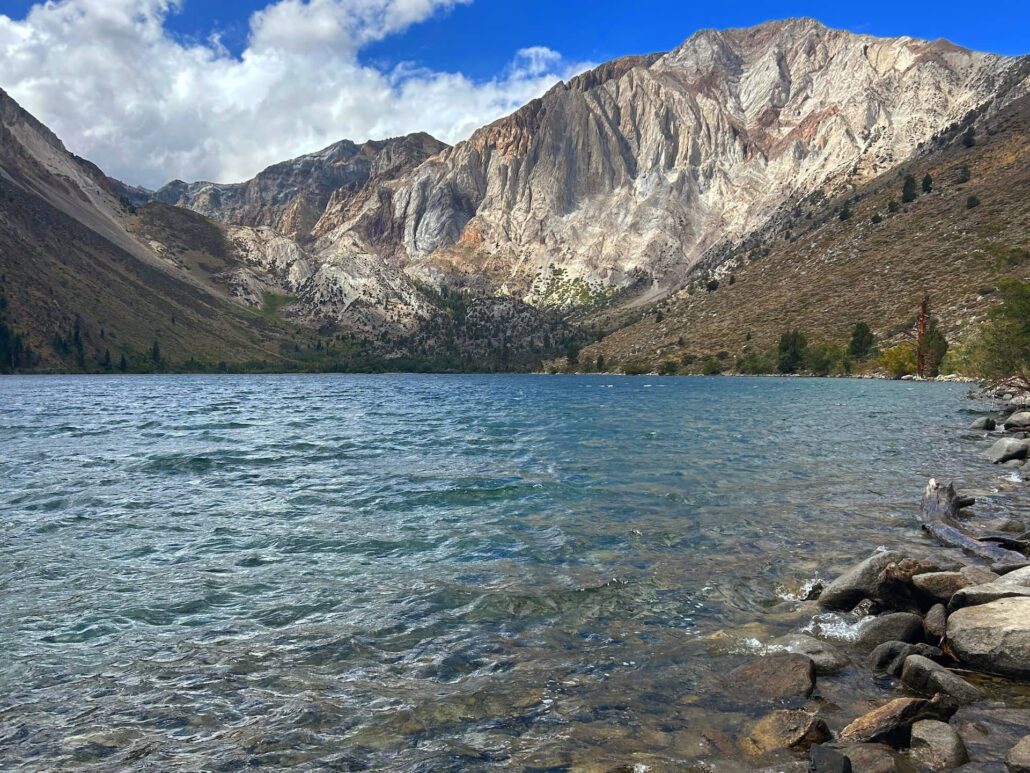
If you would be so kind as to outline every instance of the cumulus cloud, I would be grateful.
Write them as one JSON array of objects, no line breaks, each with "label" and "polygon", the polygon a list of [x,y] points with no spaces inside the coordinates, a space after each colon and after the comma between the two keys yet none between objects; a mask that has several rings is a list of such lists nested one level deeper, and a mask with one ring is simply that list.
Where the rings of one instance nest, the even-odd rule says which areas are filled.
[{"label": "cumulus cloud", "polygon": [[53,0],[33,6],[23,20],[0,15],[0,85],[62,138],[70,148],[122,180],[154,187],[172,179],[231,181],[246,179],[269,164],[318,149],[345,137],[359,141],[424,130],[450,143],[463,139],[477,127],[511,111],[590,65],[565,61],[560,54],[541,46],[515,51],[511,64],[490,81],[475,81],[459,73],[437,72],[402,64],[388,71],[360,63],[361,48],[468,0],[277,0],[252,15],[247,46],[239,57],[229,54],[214,32],[206,42],[183,42],[168,33],[164,21],[186,0]]}]

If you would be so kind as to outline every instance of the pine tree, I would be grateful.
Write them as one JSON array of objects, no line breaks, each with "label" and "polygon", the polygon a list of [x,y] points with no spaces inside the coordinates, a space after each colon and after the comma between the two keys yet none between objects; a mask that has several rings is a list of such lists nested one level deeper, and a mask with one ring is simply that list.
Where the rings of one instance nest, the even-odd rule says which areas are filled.
[{"label": "pine tree", "polygon": [[119,365],[119,370],[123,373],[127,372],[128,365],[126,357],[122,352]]},{"label": "pine tree", "polygon": [[154,368],[159,368],[161,364],[161,354],[159,342],[155,339],[153,344],[151,353],[152,361]]},{"label": "pine tree", "polygon": [[905,176],[901,199],[903,203],[909,203],[915,200],[918,196],[915,177],[910,174]]},{"label": "pine tree", "polygon": [[875,343],[875,336],[866,322],[862,321],[857,323],[854,327],[848,350],[849,355],[856,360],[864,360],[869,356]]},{"label": "pine tree", "polygon": [[933,188],[933,179],[930,174],[927,173],[922,180],[922,191],[925,193],[930,193]]}]

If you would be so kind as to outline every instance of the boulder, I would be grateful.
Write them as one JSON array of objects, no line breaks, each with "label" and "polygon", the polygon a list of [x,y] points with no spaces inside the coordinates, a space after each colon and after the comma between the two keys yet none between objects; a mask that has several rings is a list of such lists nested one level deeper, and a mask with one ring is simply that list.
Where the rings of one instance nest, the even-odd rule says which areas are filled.
[{"label": "boulder", "polygon": [[1004,576],[999,580],[988,584],[968,586],[956,592],[952,597],[948,605],[949,612],[953,613],[957,610],[968,607],[988,604],[998,600],[1010,598],[1025,598],[1030,599],[1030,587],[1006,580],[1012,574]]},{"label": "boulder", "polygon": [[990,569],[979,565],[972,564],[962,567],[960,572],[969,582],[970,585],[984,584],[992,582],[999,579],[999,575]]},{"label": "boulder", "polygon": [[945,720],[953,714],[957,707],[951,700],[937,694],[932,700],[917,698],[898,698],[856,719],[841,731],[840,738],[845,741],[862,742],[885,742],[895,746],[908,746],[912,724],[923,719],[934,719]]},{"label": "boulder", "polygon": [[999,578],[1003,583],[1020,585],[1030,587],[1030,564],[1029,566],[1016,568],[1006,573]]},{"label": "boulder", "polygon": [[805,634],[795,633],[773,640],[770,644],[774,647],[784,649],[789,652],[809,657],[813,661],[817,675],[829,675],[837,673],[847,666],[849,662],[848,658],[841,652],[830,644]]},{"label": "boulder", "polygon": [[792,699],[807,698],[813,692],[815,684],[815,665],[811,658],[797,654],[775,654],[762,657],[735,669],[726,676],[724,682],[730,688],[753,701],[776,702]]},{"label": "boulder", "polygon": [[831,739],[832,735],[825,722],[814,714],[801,710],[780,710],[766,716],[753,725],[747,737],[741,741],[741,748],[750,756],[759,756],[778,749],[792,749],[807,750],[814,744],[821,743]]},{"label": "boulder", "polygon": [[955,592],[968,585],[973,584],[969,578],[962,572],[938,572],[918,575],[912,578],[913,584],[923,596],[935,602],[947,603]]},{"label": "boulder", "polygon": [[981,691],[946,668],[925,657],[918,655],[910,655],[904,662],[901,677],[902,682],[914,691],[928,695],[942,693],[952,698],[959,704],[973,703],[983,698]]},{"label": "boulder", "polygon": [[1006,765],[1011,773],[1030,773],[1030,734],[1020,740],[1008,753],[1006,757]]},{"label": "boulder", "polygon": [[924,633],[927,640],[931,642],[940,642],[946,634],[946,629],[947,611],[945,605],[940,603],[935,605],[928,611],[924,617],[923,622]]},{"label": "boulder", "polygon": [[1030,561],[1025,562],[1001,562],[993,564],[992,563],[991,570],[1002,577],[1003,577],[1017,570],[1030,567]]},{"label": "boulder", "polygon": [[996,420],[989,416],[987,417],[982,417],[977,419],[970,425],[970,429],[975,430],[981,430],[994,431],[996,428]]},{"label": "boulder", "polygon": [[882,744],[857,744],[846,747],[843,751],[847,755],[855,773],[894,773],[897,769],[895,759],[890,747]]},{"label": "boulder", "polygon": [[810,764],[810,773],[852,773],[853,769],[851,762],[843,752],[830,746],[820,745],[815,745],[811,747],[809,758]]},{"label": "boulder", "polygon": [[995,443],[989,450],[984,453],[985,458],[995,464],[1000,464],[1015,459],[1026,459],[1030,450],[1030,441],[1020,440],[1013,438],[1002,438]]},{"label": "boulder", "polygon": [[[949,646],[957,658],[963,663],[975,669],[1000,675],[1025,679],[1030,677],[1030,597],[1002,598],[976,607],[970,606],[959,609],[948,617],[947,634]],[[1021,586],[1007,586],[1015,589]]]},{"label": "boulder", "polygon": [[865,597],[875,597],[879,589],[879,578],[881,573],[888,564],[900,562],[904,557],[898,552],[885,551],[876,553],[850,569],[827,586],[820,596],[819,601],[822,606],[832,609],[845,610],[850,609]]},{"label": "boulder", "polygon": [[871,668],[876,671],[886,673],[896,677],[900,675],[905,661],[909,656],[914,654],[929,658],[938,658],[943,656],[942,650],[928,644],[919,643],[913,644],[898,641],[884,642],[875,648],[870,655],[868,661]]},{"label": "boulder", "polygon": [[1013,414],[1006,419],[1004,427],[1006,431],[1030,431],[1030,411],[1020,411]]},{"label": "boulder", "polygon": [[955,730],[948,724],[935,720],[923,720],[913,724],[911,732],[911,754],[920,762],[933,770],[949,770],[963,765],[970,760],[963,741]]},{"label": "boulder", "polygon": [[901,641],[915,644],[923,639],[923,631],[922,618],[917,614],[901,612],[884,615],[867,622],[861,626],[857,638],[857,644],[864,647],[873,648],[885,642],[892,641]]}]

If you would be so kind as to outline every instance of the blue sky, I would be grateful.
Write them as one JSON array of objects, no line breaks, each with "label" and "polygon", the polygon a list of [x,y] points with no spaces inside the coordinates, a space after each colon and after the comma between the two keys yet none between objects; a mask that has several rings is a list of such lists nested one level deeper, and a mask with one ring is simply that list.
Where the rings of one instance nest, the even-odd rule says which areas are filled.
[{"label": "blue sky", "polygon": [[749,26],[771,19],[809,15],[832,27],[881,36],[943,37],[970,48],[1008,55],[1026,54],[1030,35],[1030,0],[905,2],[900,0],[745,2],[669,0],[183,0],[0,0],[0,86],[56,132],[70,149],[126,181],[155,187],[171,179],[234,181],[247,178],[269,164],[318,149],[344,138],[361,141],[423,131],[453,143],[588,67],[622,55],[670,50],[699,29]]}]

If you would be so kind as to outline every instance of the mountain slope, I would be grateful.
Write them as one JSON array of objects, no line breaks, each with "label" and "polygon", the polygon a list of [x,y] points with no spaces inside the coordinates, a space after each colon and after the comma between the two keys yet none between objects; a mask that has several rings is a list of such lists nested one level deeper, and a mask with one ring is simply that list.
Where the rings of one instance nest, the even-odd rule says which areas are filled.
[{"label": "mountain slope", "polygon": [[[847,344],[854,323],[866,320],[881,341],[894,341],[912,326],[921,296],[930,293],[933,312],[950,340],[961,340],[984,315],[997,282],[1004,277],[1030,278],[1030,96],[1017,99],[990,118],[976,124],[974,146],[966,148],[964,127],[957,126],[927,144],[916,158],[856,189],[831,199],[811,198],[736,249],[712,261],[684,291],[642,313],[640,319],[582,351],[580,362],[589,367],[600,355],[610,368],[635,365],[655,368],[666,359],[698,368],[703,359],[722,353],[726,361],[747,352],[773,349],[781,333],[797,326],[815,343]],[[900,203],[904,175],[910,174],[919,182],[930,174],[933,189],[907,204]],[[713,291],[705,287],[712,279],[719,283]],[[980,205],[968,207],[971,195]],[[841,220],[844,207],[852,216]],[[892,200],[899,211],[890,213]]]}]

